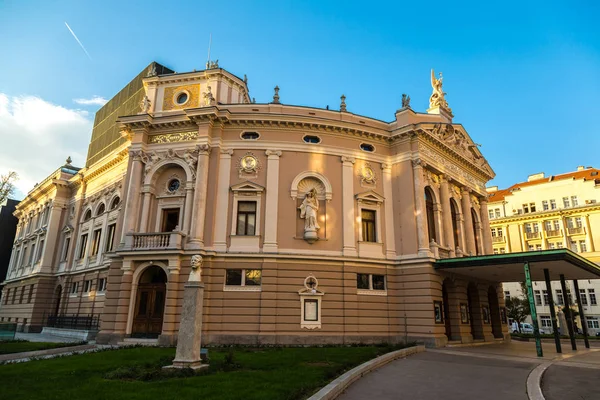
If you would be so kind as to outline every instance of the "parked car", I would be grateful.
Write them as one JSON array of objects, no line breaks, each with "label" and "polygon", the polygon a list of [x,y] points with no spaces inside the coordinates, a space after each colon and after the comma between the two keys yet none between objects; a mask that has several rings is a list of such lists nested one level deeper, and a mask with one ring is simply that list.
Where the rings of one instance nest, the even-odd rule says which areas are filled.
[{"label": "parked car", "polygon": [[[532,334],[534,333],[534,329],[532,324],[528,323],[521,323],[520,326],[521,328],[520,333],[528,334]],[[510,331],[512,333],[519,333],[518,325],[515,321],[511,326]],[[549,330],[539,327],[540,334],[548,334],[553,333]]]}]

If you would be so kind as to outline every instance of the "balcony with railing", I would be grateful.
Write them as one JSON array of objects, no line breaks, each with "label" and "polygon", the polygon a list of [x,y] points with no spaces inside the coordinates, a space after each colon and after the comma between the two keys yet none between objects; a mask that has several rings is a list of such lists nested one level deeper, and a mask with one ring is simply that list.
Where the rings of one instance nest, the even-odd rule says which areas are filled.
[{"label": "balcony with railing", "polygon": [[505,241],[505,237],[503,236],[492,236],[492,242],[495,243],[504,243]]},{"label": "balcony with railing", "polygon": [[584,227],[568,227],[567,230],[569,235],[582,235],[586,233]]},{"label": "balcony with railing", "polygon": [[562,235],[562,230],[558,229],[554,230],[550,230],[546,229],[546,235],[548,238],[561,237]]},{"label": "balcony with railing", "polygon": [[159,232],[155,233],[131,233],[127,234],[123,250],[127,251],[162,250],[173,250],[182,249],[183,243],[183,239],[186,235],[181,232]]},{"label": "balcony with railing", "polygon": [[532,232],[526,232],[526,237],[528,240],[539,239],[540,239],[541,236],[539,231],[536,231]]}]

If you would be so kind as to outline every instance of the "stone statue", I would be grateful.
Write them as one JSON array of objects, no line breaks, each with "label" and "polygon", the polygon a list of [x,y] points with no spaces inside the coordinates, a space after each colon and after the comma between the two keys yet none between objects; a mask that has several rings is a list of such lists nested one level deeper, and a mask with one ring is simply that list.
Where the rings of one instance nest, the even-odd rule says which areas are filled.
[{"label": "stone statue", "polygon": [[149,67],[146,77],[153,77],[158,75],[157,72],[156,68],[156,64],[154,62],[151,67]]},{"label": "stone statue", "polygon": [[402,94],[402,108],[410,108],[410,96],[409,96],[406,94]]},{"label": "stone statue", "polygon": [[211,91],[211,87],[209,85],[207,88],[207,93],[204,94],[205,100],[205,105],[209,106],[210,105],[215,105],[215,100]]},{"label": "stone statue", "polygon": [[245,84],[247,85],[248,81],[247,75],[245,74],[244,74],[244,81],[243,79],[244,83]]},{"label": "stone statue", "polygon": [[450,111],[450,109],[445,99],[445,94],[442,87],[443,85],[443,77],[441,71],[439,74],[439,79],[435,78],[434,70],[432,68],[431,73],[431,84],[433,89],[433,93],[430,97],[430,108],[439,107],[444,108]]},{"label": "stone statue", "polygon": [[144,114],[148,114],[149,110],[150,110],[151,102],[148,96],[144,96],[144,97],[140,102],[141,113]]},{"label": "stone statue", "polygon": [[201,255],[193,255],[191,259],[191,268],[192,268],[188,281],[195,281],[200,282],[201,280],[201,276],[203,260]]},{"label": "stone statue", "polygon": [[317,230],[321,228],[318,224],[317,218],[319,205],[318,206],[317,192],[315,188],[312,188],[306,195],[300,207],[299,207],[301,212],[300,217],[305,219],[305,230],[304,237],[307,241],[311,242],[317,240]]}]

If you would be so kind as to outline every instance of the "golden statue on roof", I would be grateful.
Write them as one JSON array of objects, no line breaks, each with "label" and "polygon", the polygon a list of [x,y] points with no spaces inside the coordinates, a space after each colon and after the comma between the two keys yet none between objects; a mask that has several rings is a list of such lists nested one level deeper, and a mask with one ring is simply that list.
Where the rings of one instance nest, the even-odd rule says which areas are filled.
[{"label": "golden statue on roof", "polygon": [[450,112],[451,111],[445,98],[446,93],[443,92],[443,77],[441,71],[439,74],[439,79],[435,79],[435,74],[433,68],[431,71],[431,84],[433,89],[433,93],[430,97],[430,108],[440,107],[445,109]]}]

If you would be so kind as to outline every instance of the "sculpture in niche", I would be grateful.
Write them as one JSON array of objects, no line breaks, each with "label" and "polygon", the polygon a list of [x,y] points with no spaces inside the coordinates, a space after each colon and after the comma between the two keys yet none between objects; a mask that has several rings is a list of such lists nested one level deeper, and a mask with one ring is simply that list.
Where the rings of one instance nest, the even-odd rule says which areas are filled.
[{"label": "sculpture in niche", "polygon": [[202,270],[203,260],[201,255],[193,255],[191,259],[191,267],[192,269],[189,276],[188,281],[195,281],[200,282],[201,280],[201,274]]},{"label": "sculpture in niche", "polygon": [[300,207],[299,206],[301,213],[299,217],[305,219],[305,224],[304,239],[311,243],[312,243],[318,239],[317,232],[320,227],[317,222],[318,212],[319,204],[318,206],[317,192],[315,188],[312,188],[306,195]]}]

